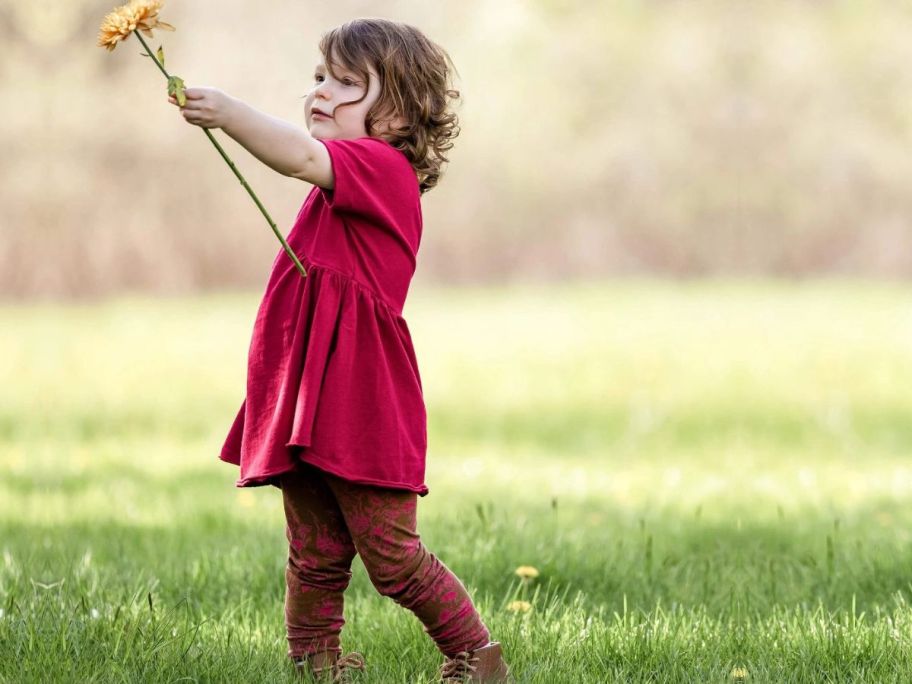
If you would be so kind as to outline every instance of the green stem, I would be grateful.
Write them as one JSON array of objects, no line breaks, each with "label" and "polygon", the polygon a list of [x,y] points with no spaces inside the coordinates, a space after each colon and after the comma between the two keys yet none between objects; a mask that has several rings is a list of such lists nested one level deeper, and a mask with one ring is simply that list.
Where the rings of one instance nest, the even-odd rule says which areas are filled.
[{"label": "green stem", "polygon": [[[233,162],[210,132],[209,128],[202,127],[202,129],[253,199],[261,211],[286,252],[292,260],[302,276],[307,276],[306,271],[296,255],[287,243],[285,239],[254,192],[238,170]],[[133,32],[145,48],[148,54],[166,77],[170,80],[170,76],[143,39],[138,30]]]}]

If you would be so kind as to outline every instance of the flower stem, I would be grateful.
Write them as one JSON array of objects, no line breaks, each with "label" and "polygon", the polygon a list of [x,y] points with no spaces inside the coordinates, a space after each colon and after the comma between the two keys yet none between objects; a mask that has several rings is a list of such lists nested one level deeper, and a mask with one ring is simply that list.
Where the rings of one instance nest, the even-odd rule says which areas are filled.
[{"label": "flower stem", "polygon": [[[202,129],[250,195],[263,214],[285,251],[292,260],[302,277],[307,275],[306,271],[296,255],[290,247],[262,204],[247,182],[238,170],[234,163],[228,156],[220,145],[210,132],[209,128],[202,127]],[[138,31],[133,32],[145,48],[148,54],[166,77],[170,80],[170,76],[153,52],[146,43]]]}]

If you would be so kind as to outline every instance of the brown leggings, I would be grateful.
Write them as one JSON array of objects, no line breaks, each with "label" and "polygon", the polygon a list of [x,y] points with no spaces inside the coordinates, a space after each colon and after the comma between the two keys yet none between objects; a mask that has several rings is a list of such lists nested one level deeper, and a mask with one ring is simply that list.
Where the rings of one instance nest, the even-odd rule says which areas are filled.
[{"label": "brown leggings", "polygon": [[420,620],[440,651],[447,656],[488,645],[490,635],[461,581],[433,554],[423,545],[416,530],[417,492],[351,483],[302,461],[299,470],[284,474],[281,478],[289,552],[286,574],[285,618],[290,658],[297,658],[321,650],[341,651],[340,635],[343,624],[343,593],[352,577],[351,564],[356,553],[360,555],[372,583],[379,593],[412,611]]}]

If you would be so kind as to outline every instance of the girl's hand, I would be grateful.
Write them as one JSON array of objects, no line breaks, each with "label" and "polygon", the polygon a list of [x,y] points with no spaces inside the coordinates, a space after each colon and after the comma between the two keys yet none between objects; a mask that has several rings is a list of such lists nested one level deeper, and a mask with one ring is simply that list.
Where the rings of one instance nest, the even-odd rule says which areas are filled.
[{"label": "girl's hand", "polygon": [[[185,106],[179,109],[188,123],[206,128],[220,128],[225,125],[229,115],[233,101],[231,97],[219,89],[207,87],[194,87],[183,90],[187,100]],[[179,106],[176,98],[168,94],[168,101],[173,104]]]}]

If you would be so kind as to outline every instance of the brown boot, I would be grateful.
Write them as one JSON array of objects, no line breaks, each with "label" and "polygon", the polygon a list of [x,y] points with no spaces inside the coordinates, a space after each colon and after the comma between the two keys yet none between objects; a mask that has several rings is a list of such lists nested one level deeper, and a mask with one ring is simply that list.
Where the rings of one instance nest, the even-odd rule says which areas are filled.
[{"label": "brown boot", "polygon": [[444,684],[470,682],[502,682],[510,684],[516,683],[503,659],[500,642],[490,642],[484,647],[470,651],[463,651],[452,657],[445,656],[445,660],[440,669],[440,682]]},{"label": "brown boot", "polygon": [[316,681],[322,682],[327,681],[334,683],[345,684],[352,682],[352,676],[351,669],[365,670],[365,665],[363,657],[359,652],[352,652],[341,657],[338,651],[326,650],[307,655],[293,660],[295,668],[299,672],[310,671]]}]

